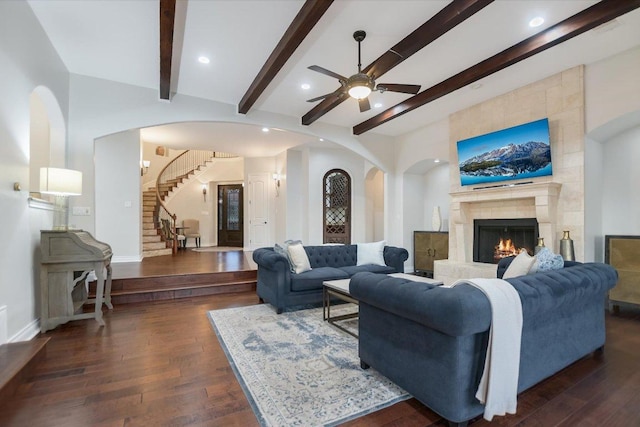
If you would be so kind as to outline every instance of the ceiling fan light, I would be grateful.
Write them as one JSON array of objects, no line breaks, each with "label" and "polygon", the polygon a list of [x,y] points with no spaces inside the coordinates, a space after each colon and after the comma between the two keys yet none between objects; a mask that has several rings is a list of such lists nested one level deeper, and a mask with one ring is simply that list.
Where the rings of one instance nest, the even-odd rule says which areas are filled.
[{"label": "ceiling fan light", "polygon": [[348,92],[350,96],[356,99],[363,99],[367,97],[371,92],[375,84],[373,80],[367,75],[363,73],[359,73],[350,77],[347,82]]},{"label": "ceiling fan light", "polygon": [[371,93],[371,89],[367,86],[354,86],[350,88],[348,92],[350,96],[356,99],[361,99],[365,98]]}]

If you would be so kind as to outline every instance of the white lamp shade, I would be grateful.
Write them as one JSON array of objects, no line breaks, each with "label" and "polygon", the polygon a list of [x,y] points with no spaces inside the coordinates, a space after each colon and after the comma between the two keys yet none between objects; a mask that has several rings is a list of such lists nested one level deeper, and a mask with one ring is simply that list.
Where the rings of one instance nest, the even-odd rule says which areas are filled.
[{"label": "white lamp shade", "polygon": [[40,170],[40,192],[46,194],[51,194],[64,196],[81,195],[82,191],[82,173],[79,171],[67,169],[42,167]]}]

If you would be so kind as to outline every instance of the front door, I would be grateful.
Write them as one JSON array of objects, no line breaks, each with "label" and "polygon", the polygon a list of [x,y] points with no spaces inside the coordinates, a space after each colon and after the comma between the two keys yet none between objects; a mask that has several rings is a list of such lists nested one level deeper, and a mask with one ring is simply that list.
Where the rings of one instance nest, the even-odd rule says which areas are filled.
[{"label": "front door", "polygon": [[243,188],[241,184],[233,185],[218,185],[218,246],[243,247]]}]

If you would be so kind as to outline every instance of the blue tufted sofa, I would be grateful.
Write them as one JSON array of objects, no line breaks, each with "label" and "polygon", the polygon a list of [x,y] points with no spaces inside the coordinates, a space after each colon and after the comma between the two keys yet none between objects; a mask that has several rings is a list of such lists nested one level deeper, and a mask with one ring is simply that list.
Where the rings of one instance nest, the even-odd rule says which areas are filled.
[{"label": "blue tufted sofa", "polygon": [[[450,426],[466,426],[469,420],[483,413],[485,408],[474,398],[484,365],[491,315],[489,302],[481,291],[469,285],[460,285],[453,288],[442,288],[423,283],[368,273],[361,273],[353,276],[350,282],[350,294],[360,301],[359,336],[359,354],[362,368],[373,367],[448,421]],[[523,308],[523,323],[518,392],[525,390],[588,354],[603,347],[605,340],[605,301],[607,293],[617,283],[617,272],[607,264],[566,262],[566,268],[507,279],[519,293]],[[499,264],[498,274],[501,278],[510,259]]]},{"label": "blue tufted sofa", "polygon": [[384,255],[385,266],[369,264],[357,266],[357,245],[322,245],[320,246],[303,246],[309,259],[312,270],[298,274],[290,272],[288,259],[270,247],[260,248],[253,252],[253,259],[258,266],[257,275],[257,294],[261,301],[266,301],[272,304],[279,315],[287,307],[305,304],[322,302],[322,282],[332,280],[347,279],[359,272],[370,272],[386,274],[404,272],[404,262],[409,258],[407,249],[390,246],[384,246]]}]

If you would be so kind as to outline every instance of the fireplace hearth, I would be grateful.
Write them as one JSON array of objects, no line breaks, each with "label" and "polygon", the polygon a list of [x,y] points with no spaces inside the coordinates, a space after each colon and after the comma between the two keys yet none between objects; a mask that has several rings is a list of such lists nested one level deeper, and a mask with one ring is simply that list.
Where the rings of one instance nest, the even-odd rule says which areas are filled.
[{"label": "fireplace hearth", "polygon": [[476,262],[496,264],[503,258],[518,254],[523,248],[532,256],[537,241],[538,233],[538,223],[536,218],[524,218],[522,219],[478,219],[474,220],[473,254],[473,261]]}]

